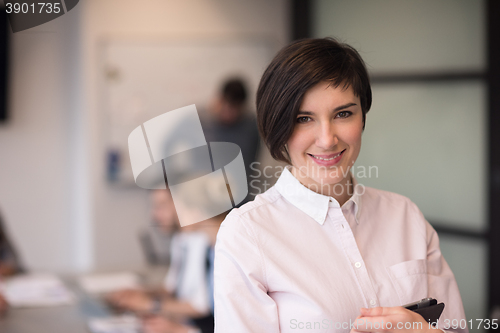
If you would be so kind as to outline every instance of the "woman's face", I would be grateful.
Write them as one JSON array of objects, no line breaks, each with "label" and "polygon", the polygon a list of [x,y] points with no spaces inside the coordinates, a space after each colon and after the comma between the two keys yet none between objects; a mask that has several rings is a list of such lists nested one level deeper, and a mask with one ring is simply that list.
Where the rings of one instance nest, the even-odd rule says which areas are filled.
[{"label": "woman's face", "polygon": [[344,89],[342,84],[335,88],[325,81],[318,84],[306,92],[298,113],[293,134],[287,142],[287,148],[293,167],[291,171],[302,184],[312,189],[316,187],[322,193],[325,185],[344,184],[350,178],[349,171],[356,160],[360,151],[363,126],[363,116],[359,97],[355,96],[351,87]]}]

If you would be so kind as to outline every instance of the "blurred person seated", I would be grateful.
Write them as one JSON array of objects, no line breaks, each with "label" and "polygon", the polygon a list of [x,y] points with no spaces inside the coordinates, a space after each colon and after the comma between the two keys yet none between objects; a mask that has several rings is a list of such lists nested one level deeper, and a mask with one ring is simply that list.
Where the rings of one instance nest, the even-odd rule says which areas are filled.
[{"label": "blurred person seated", "polygon": [[[240,78],[235,77],[227,80],[223,83],[218,94],[210,106],[207,113],[201,120],[207,142],[229,142],[237,144],[241,149],[247,176],[247,180],[251,181],[252,175],[256,175],[255,167],[251,168],[251,164],[257,161],[260,147],[260,137],[255,116],[247,109],[246,102],[248,93],[244,81]],[[244,201],[238,205],[238,207],[252,199],[249,194]]]},{"label": "blurred person seated", "polygon": [[154,316],[149,318],[148,318],[143,321],[143,333],[197,333],[201,331],[198,327],[177,322],[161,316]]},{"label": "blurred person seated", "polygon": [[135,312],[139,315],[148,316],[144,321],[144,330],[148,333],[213,332],[214,328],[213,313],[213,261],[216,236],[221,223],[226,215],[226,212],[213,218],[181,228],[179,233],[173,236],[171,244],[171,255],[170,266],[162,290],[125,290],[109,294],[106,298],[110,304],[120,309]]},{"label": "blurred person seated", "polygon": [[161,265],[168,266],[170,259],[170,252],[171,242],[175,233],[179,231],[179,222],[171,195],[169,190],[154,190],[151,195],[151,209],[152,223],[147,230],[141,233],[140,238],[144,250],[149,264],[154,265]]},{"label": "blurred person seated", "polygon": [[[22,266],[14,248],[9,240],[1,215],[0,216],[0,280],[5,277],[7,277],[23,271]],[[4,314],[8,308],[8,303],[0,292],[0,314]]]}]

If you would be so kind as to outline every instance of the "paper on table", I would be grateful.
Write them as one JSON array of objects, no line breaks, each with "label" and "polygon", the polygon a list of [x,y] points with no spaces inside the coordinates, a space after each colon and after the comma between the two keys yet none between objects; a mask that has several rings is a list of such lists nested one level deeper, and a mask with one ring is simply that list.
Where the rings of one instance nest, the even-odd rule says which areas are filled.
[{"label": "paper on table", "polygon": [[89,328],[92,333],[138,333],[140,330],[140,322],[138,318],[132,315],[123,315],[121,316],[115,316],[103,318],[93,318],[89,320],[88,324]]},{"label": "paper on table", "polygon": [[121,272],[123,273],[100,274],[90,275],[82,277],[78,280],[81,286],[87,293],[105,293],[125,289],[135,289],[140,288],[139,278],[136,274],[129,272]]},{"label": "paper on table", "polygon": [[72,304],[75,299],[74,295],[70,292],[59,278],[55,276],[47,274],[32,274],[28,275],[23,275],[10,278],[2,282],[1,290],[10,306],[17,307],[33,307],[54,306]]}]

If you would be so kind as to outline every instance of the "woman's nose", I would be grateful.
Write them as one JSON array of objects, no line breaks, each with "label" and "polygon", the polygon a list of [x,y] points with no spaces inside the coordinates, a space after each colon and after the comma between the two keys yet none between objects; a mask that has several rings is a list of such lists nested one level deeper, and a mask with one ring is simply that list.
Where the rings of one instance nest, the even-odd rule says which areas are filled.
[{"label": "woman's nose", "polygon": [[337,135],[334,126],[330,124],[326,124],[322,126],[321,127],[317,133],[316,145],[321,148],[327,150],[328,150],[337,145],[338,141]]}]

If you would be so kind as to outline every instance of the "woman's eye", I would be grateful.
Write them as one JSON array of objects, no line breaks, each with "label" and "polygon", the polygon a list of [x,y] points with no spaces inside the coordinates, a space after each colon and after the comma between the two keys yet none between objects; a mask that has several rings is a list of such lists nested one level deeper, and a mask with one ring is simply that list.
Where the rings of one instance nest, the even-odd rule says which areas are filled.
[{"label": "woman's eye", "polygon": [[310,117],[304,116],[300,117],[297,118],[297,123],[308,123],[306,122],[310,121]]},{"label": "woman's eye", "polygon": [[352,112],[348,111],[342,111],[338,113],[337,116],[339,118],[346,118],[350,116],[351,114],[352,116]]}]

